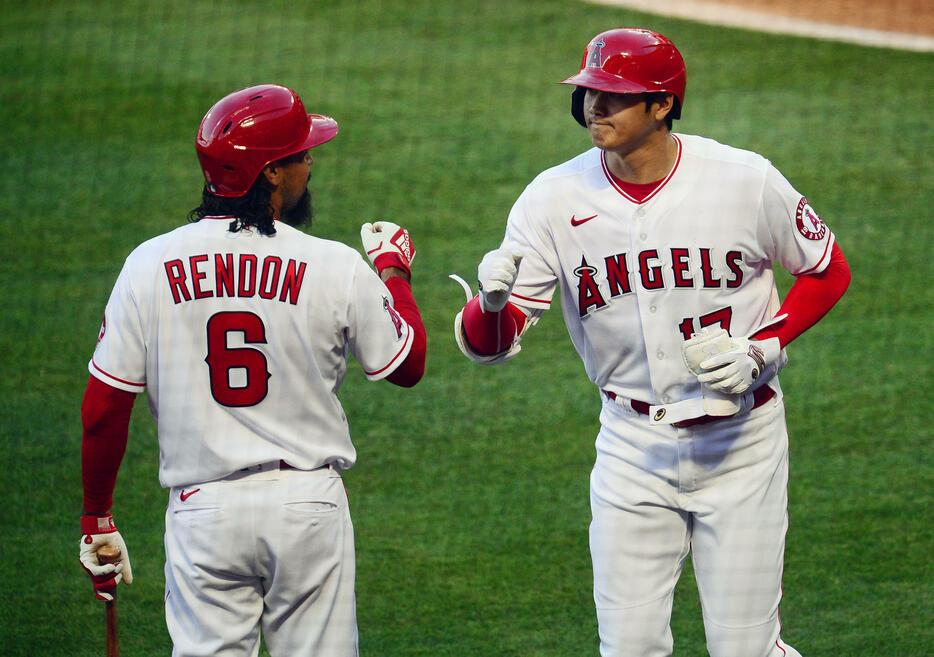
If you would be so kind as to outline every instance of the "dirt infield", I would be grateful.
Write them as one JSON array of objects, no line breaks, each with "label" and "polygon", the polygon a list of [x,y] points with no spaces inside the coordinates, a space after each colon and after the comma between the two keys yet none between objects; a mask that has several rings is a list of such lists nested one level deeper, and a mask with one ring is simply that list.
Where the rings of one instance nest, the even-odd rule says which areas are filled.
[{"label": "dirt infield", "polygon": [[888,0],[883,2],[875,0],[719,0],[715,4],[735,6],[741,8],[814,21],[900,33],[934,36],[934,2],[930,0]]},{"label": "dirt infield", "polygon": [[595,3],[629,8],[650,13],[672,16],[705,23],[768,32],[843,41],[873,46],[930,52],[934,52],[934,0],[828,0],[588,0]]}]

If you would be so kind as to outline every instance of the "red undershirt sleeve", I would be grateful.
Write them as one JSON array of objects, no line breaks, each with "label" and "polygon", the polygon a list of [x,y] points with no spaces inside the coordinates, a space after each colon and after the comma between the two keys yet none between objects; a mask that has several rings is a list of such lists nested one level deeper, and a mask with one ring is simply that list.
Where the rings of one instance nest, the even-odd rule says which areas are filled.
[{"label": "red undershirt sleeve", "polygon": [[468,302],[462,312],[462,325],[467,343],[474,352],[481,355],[493,355],[509,349],[516,335],[520,334],[525,325],[526,316],[518,307],[511,303],[507,303],[506,307],[498,312],[483,312],[480,307],[479,295]]},{"label": "red undershirt sleeve", "polygon": [[776,325],[767,328],[755,334],[754,338],[762,340],[777,336],[783,348],[816,323],[833,307],[846,291],[851,279],[851,272],[844,256],[838,245],[833,243],[830,262],[824,271],[818,274],[805,275],[797,277],[777,314],[787,313],[788,317]]},{"label": "red undershirt sleeve", "polygon": [[389,382],[402,387],[411,387],[417,384],[424,374],[427,348],[427,336],[425,327],[411,289],[411,284],[400,276],[391,276],[384,282],[392,295],[395,309],[412,329],[414,333],[412,346],[408,354],[401,364],[390,374],[386,378]]},{"label": "red undershirt sleeve", "polygon": [[127,443],[129,422],[136,394],[115,388],[90,375],[82,405],[82,422],[83,426],[82,449],[82,475],[84,512],[101,516],[110,510],[118,471],[124,455]]}]

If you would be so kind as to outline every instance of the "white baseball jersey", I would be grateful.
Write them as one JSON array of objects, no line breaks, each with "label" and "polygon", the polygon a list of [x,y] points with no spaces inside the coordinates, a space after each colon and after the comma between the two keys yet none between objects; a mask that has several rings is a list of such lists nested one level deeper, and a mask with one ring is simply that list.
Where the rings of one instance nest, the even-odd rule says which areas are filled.
[{"label": "white baseball jersey", "polygon": [[679,149],[677,163],[661,185],[641,203],[628,196],[609,174],[602,150],[594,148],[539,175],[523,192],[510,212],[504,244],[516,245],[525,253],[510,301],[532,312],[532,321],[548,307],[559,284],[564,317],[570,336],[591,380],[602,389],[650,403],[669,403],[700,396],[700,384],[682,362],[681,343],[702,327],[718,323],[735,336],[746,336],[775,315],[780,305],[771,264],[775,260],[793,275],[820,272],[828,265],[834,237],[800,193],[763,157],[696,136],[675,135]]},{"label": "white baseball jersey", "polygon": [[337,394],[345,374],[349,349],[372,381],[387,376],[406,358],[414,333],[393,308],[392,297],[382,281],[357,252],[344,244],[313,237],[277,221],[277,234],[270,237],[251,230],[229,233],[230,217],[209,217],[144,242],[128,256],[107,305],[99,341],[89,366],[91,374],[113,387],[137,393],[147,390],[151,411],[157,423],[160,447],[160,482],[165,488],[215,480],[245,467],[282,458],[299,469],[312,469],[330,462],[344,470],[355,463],[355,451]]}]

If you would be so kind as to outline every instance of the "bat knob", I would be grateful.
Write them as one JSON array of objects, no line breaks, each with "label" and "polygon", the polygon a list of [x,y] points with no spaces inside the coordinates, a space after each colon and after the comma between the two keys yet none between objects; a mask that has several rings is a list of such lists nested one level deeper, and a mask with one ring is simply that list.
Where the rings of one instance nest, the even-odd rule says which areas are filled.
[{"label": "bat knob", "polygon": [[120,561],[122,554],[119,547],[112,545],[103,545],[98,549],[96,553],[99,565],[103,565],[117,563]]}]

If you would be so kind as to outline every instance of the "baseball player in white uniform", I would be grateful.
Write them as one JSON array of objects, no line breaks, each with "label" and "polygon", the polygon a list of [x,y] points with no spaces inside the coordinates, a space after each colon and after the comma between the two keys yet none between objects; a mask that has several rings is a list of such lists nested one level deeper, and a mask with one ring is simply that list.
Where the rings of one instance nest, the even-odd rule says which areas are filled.
[{"label": "baseball player in white uniform", "polygon": [[[142,244],[128,256],[107,304],[82,410],[84,507],[79,560],[91,576],[99,599],[109,599],[119,581],[132,582],[130,558],[110,512],[115,481],[127,440],[127,426],[135,395],[145,390],[158,430],[160,453],[159,482],[170,491],[166,517],[166,617],[176,656],[256,656],[261,632],[271,655],[357,655],[353,532],[341,472],[353,466],[357,457],[337,394],[346,372],[348,352],[353,354],[371,381],[385,379],[409,387],[423,376],[426,334],[408,282],[414,249],[406,230],[384,221],[362,226],[363,246],[379,275],[350,246],[309,236],[291,226],[309,218],[310,149],[334,138],[339,128],[331,117],[307,113],[299,96],[283,86],[261,85],[234,92],[215,104],[203,119],[195,144],[206,180],[201,207],[193,211],[190,223]],[[108,543],[122,548],[120,564],[99,566],[95,552]]]},{"label": "baseball player in white uniform", "polygon": [[[623,28],[600,33],[587,45],[579,73],[562,82],[573,86],[572,115],[588,129],[594,148],[537,176],[511,209],[502,246],[485,255],[478,269],[480,291],[455,319],[455,336],[464,354],[479,363],[498,364],[516,357],[525,331],[549,308],[557,289],[569,335],[603,401],[591,482],[592,520],[590,538],[601,652],[604,657],[662,657],[672,653],[670,622],[673,592],[686,557],[691,554],[701,600],[709,653],[714,657],[773,657],[799,655],[780,639],[779,608],[787,516],[787,434],[778,372],[786,362],[784,347],[826,313],[845,291],[851,274],[833,235],[803,196],[763,157],[700,137],[672,133],[672,120],[681,117],[686,81],[683,58],[670,40],[649,30]],[[797,278],[782,304],[775,288],[773,261]]]}]

